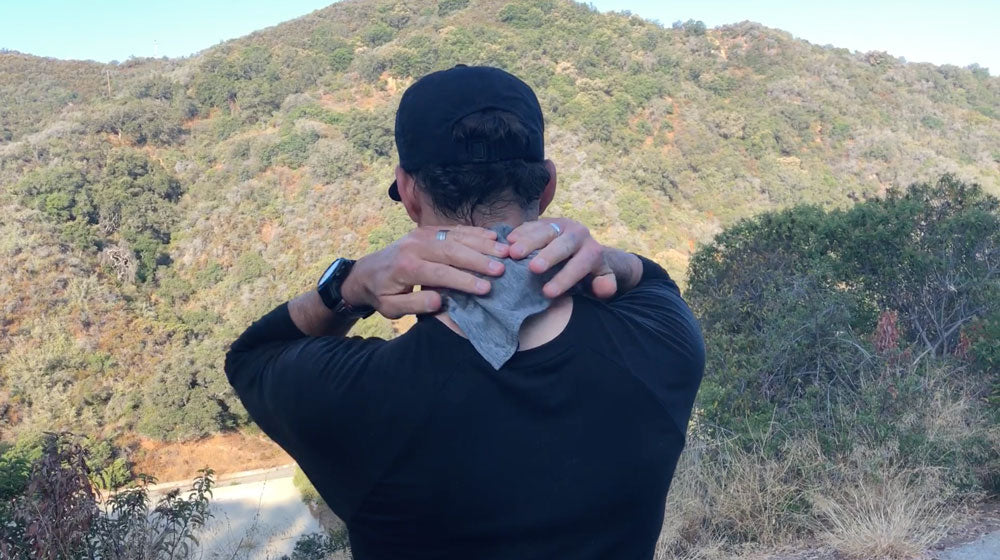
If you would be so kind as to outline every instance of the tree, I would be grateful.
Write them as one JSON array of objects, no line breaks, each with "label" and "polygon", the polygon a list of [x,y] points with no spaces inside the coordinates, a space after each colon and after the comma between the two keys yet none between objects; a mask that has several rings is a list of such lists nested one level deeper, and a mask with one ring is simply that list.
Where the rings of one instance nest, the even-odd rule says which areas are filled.
[{"label": "tree", "polygon": [[361,33],[361,38],[364,43],[371,47],[376,47],[387,43],[393,39],[395,33],[393,28],[383,23],[376,23],[364,29]]}]

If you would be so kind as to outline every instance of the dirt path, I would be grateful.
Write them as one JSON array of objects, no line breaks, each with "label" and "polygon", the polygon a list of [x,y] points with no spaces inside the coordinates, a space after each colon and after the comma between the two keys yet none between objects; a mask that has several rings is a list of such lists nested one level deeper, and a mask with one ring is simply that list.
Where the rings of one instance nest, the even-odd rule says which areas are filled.
[{"label": "dirt path", "polygon": [[241,477],[232,477],[236,482],[229,485],[222,483],[214,489],[211,507],[214,516],[201,534],[202,550],[206,558],[274,559],[291,553],[295,542],[300,535],[321,531],[320,525],[302,501],[299,493],[292,483],[292,468],[270,470],[264,473],[253,472]]},{"label": "dirt path", "polygon": [[1000,530],[995,532],[985,535],[970,543],[945,551],[938,556],[938,560],[995,560],[1000,559]]}]

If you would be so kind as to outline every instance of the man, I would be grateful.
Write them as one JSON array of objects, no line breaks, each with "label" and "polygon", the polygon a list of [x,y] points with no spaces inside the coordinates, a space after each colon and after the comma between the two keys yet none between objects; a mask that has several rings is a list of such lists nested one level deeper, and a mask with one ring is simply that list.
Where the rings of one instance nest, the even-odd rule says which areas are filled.
[{"label": "man", "polygon": [[[400,161],[389,196],[402,203],[418,228],[388,247],[354,262],[338,258],[321,278],[318,288],[282,305],[255,323],[233,344],[225,362],[228,377],[255,422],[297,461],[327,503],[346,522],[355,558],[552,559],[650,558],[662,524],[665,498],[681,448],[705,359],[700,329],[668,275],[652,261],[599,245],[582,225],[567,219],[538,220],[556,193],[556,166],[544,158],[542,114],[533,91],[516,77],[495,68],[460,66],[421,78],[403,94],[397,114],[395,135]],[[391,341],[344,337],[356,320],[375,311],[392,318],[415,313],[419,320],[409,331]]]}]

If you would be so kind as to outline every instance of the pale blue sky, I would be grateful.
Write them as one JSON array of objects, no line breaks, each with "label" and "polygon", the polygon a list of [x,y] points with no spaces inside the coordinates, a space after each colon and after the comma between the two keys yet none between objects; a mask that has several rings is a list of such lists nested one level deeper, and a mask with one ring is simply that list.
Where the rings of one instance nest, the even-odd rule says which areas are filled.
[{"label": "pale blue sky", "polygon": [[[993,75],[1000,75],[1000,0],[837,0],[818,2],[792,0],[592,0],[600,10],[627,10],[669,26],[675,20],[697,19],[711,26],[748,20],[784,30],[818,45],[828,44],[860,51],[883,50],[910,60],[964,66],[974,63],[990,68]],[[325,0],[55,0],[0,0],[0,48],[59,58],[88,59],[102,61],[125,60],[130,56],[185,56],[229,39],[306,14],[331,2]]]}]

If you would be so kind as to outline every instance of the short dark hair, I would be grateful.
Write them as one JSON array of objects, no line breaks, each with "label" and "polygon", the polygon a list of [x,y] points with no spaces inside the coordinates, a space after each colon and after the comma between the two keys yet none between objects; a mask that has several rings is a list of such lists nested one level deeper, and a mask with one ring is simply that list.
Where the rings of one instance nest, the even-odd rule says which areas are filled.
[{"label": "short dark hair", "polygon": [[[488,215],[497,213],[513,204],[525,211],[538,201],[550,177],[544,163],[517,159],[496,162],[449,165],[429,165],[412,172],[418,187],[429,195],[437,211],[444,216],[464,222],[471,222],[476,215]],[[528,141],[528,131],[514,114],[500,110],[485,110],[468,115],[455,124],[452,132],[456,139],[480,138]]]}]

